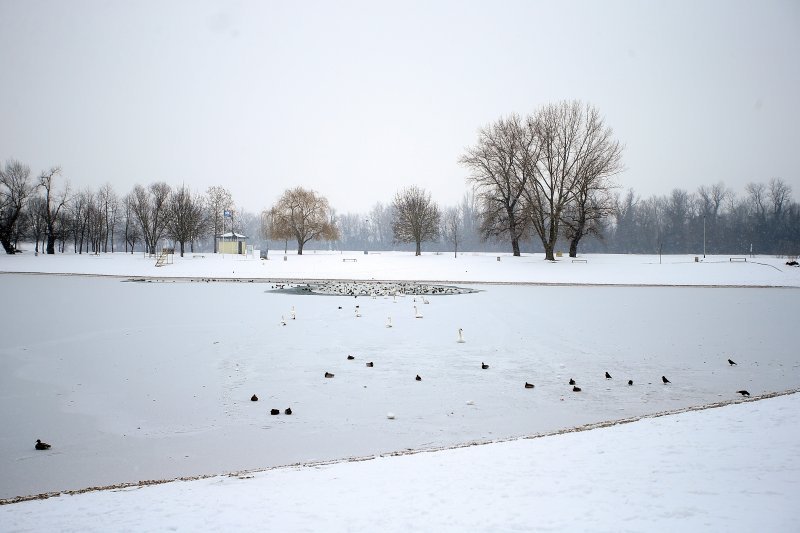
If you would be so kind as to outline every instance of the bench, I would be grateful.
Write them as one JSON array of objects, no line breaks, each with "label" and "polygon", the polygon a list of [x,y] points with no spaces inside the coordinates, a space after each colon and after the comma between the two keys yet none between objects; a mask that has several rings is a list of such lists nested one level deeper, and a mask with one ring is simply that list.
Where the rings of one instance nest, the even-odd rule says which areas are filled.
[{"label": "bench", "polygon": [[357,262],[357,259],[355,258],[343,258],[342,261],[345,262]]},{"label": "bench", "polygon": [[205,258],[205,255],[195,254],[194,253],[193,258]]},{"label": "bench", "polygon": [[587,263],[588,261],[589,260],[583,259],[572,259],[571,263]]},{"label": "bench", "polygon": [[728,259],[731,262],[747,262],[747,258],[745,257],[732,257]]}]

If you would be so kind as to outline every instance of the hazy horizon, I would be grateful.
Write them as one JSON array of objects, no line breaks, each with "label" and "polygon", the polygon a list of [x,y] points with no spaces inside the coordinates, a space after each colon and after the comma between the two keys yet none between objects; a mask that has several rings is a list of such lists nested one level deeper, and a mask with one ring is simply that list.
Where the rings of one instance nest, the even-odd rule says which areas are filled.
[{"label": "hazy horizon", "polygon": [[465,148],[475,142],[477,129],[511,112],[526,114],[547,103],[576,98],[596,105],[625,147],[625,171],[616,181],[646,196],[723,181],[740,194],[746,183],[780,177],[800,193],[800,180],[793,161],[800,119],[800,4],[793,2],[503,2],[306,3],[293,5],[256,2],[74,2],[1,0],[0,5],[0,67],[5,76],[0,88],[0,160],[15,158],[29,165],[34,174],[57,164],[78,188],[110,182],[123,195],[137,183],[185,183],[199,192],[214,184],[230,188],[238,205],[254,213],[272,204],[285,188],[300,185],[320,191],[339,212],[366,212],[377,200],[388,204],[397,188],[414,183],[424,187],[442,204],[454,204],[467,192],[467,170],[456,162]]}]

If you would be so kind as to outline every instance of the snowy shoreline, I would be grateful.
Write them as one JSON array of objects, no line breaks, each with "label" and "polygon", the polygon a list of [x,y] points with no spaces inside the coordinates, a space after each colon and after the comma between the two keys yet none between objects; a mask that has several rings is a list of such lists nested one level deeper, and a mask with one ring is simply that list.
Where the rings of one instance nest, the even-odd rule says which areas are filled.
[{"label": "snowy shoreline", "polygon": [[539,438],[465,447],[433,453],[380,457],[371,460],[281,468],[262,472],[129,487],[26,501],[0,506],[0,522],[7,531],[49,530],[70,531],[146,530],[327,531],[510,531],[529,530],[606,532],[625,531],[669,532],[676,531],[793,531],[800,516],[795,501],[799,487],[800,455],[791,452],[798,447],[798,394],[642,420],[638,422]]},{"label": "snowy shoreline", "polygon": [[709,256],[701,260],[698,256],[674,256],[587,254],[578,259],[562,258],[554,262],[544,260],[538,255],[512,256],[508,254],[465,253],[458,257],[430,254],[419,256],[403,252],[388,252],[366,255],[355,252],[319,252],[268,260],[216,254],[198,254],[176,257],[171,264],[157,267],[155,261],[140,254],[113,253],[96,255],[77,254],[0,256],[0,272],[9,273],[68,275],[77,274],[170,280],[187,279],[201,280],[206,279],[278,282],[372,281],[465,284],[521,284],[535,286],[565,286],[580,285],[595,286],[778,287],[800,287],[800,268],[785,266],[785,259],[765,256],[753,257]]},{"label": "snowy shoreline", "polygon": [[443,452],[465,448],[526,440],[538,439],[635,423],[644,420],[672,416],[684,413],[722,408],[727,406],[760,401],[799,393],[800,389],[788,389],[745,398],[740,398],[700,405],[685,407],[620,419],[614,419],[546,432],[529,435],[521,435],[489,440],[478,440],[443,446],[409,449],[359,456],[344,457],[335,459],[302,462],[229,472],[220,472],[172,478],[143,480],[69,490],[56,491],[0,499],[0,506],[35,500],[40,500],[70,495],[164,484],[183,481],[192,481],[220,477],[240,477],[260,473],[302,467],[306,468],[375,460],[379,458],[415,455],[419,454]]},{"label": "snowy shoreline", "polygon": [[[0,271],[0,275],[53,276],[99,278],[117,279],[121,281],[135,282],[140,279],[158,283],[249,283],[272,284],[301,284],[330,282],[381,283],[408,283],[407,279],[345,278],[273,278],[199,277],[140,275],[103,274],[60,272],[30,272]],[[552,287],[635,288],[687,288],[710,289],[800,289],[800,285],[717,284],[656,284],[558,282],[510,281],[450,280],[446,279],[419,279],[413,283],[428,284],[509,286]],[[315,295],[324,295],[320,293],[311,293]]]}]

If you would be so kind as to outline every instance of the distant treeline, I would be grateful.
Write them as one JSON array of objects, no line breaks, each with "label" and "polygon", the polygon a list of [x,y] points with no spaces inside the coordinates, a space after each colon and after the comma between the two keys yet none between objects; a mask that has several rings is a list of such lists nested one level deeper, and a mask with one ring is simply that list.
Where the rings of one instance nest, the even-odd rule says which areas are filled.
[{"label": "distant treeline", "polygon": [[[615,195],[612,215],[601,222],[597,236],[587,236],[581,243],[582,252],[663,254],[703,253],[705,228],[705,249],[707,254],[747,254],[751,249],[755,254],[800,255],[800,204],[793,200],[790,186],[780,179],[774,179],[766,183],[751,183],[738,195],[722,183],[700,187],[695,193],[676,188],[668,195],[655,195],[641,199],[632,188]],[[379,202],[369,213],[341,215],[337,217],[341,234],[340,248],[350,250],[414,249],[411,245],[401,249],[392,243],[391,211]],[[480,212],[473,196],[468,194],[458,207],[463,219],[463,236],[458,248],[465,251],[511,252],[509,242],[482,239],[480,232]],[[522,244],[523,252],[543,252],[537,239],[528,237]],[[448,243],[439,241],[426,246],[431,251],[453,251]],[[563,238],[559,241],[559,248],[566,253],[569,242]]]},{"label": "distant treeline", "polygon": [[[139,186],[121,197],[109,183],[95,190],[88,188],[73,190],[54,168],[33,180],[27,167],[12,159],[0,171],[0,238],[7,252],[13,253],[20,243],[29,242],[35,251],[45,251],[51,244],[53,252],[100,253],[115,251],[135,252],[180,242],[193,251],[215,251],[215,235],[231,231],[246,235],[249,243],[262,250],[294,250],[292,239],[278,241],[266,239],[263,213],[255,214],[236,208],[233,197],[224,187],[210,187],[204,194],[192,192],[185,186],[174,188],[162,183]],[[779,178],[765,183],[751,183],[738,194],[720,182],[691,192],[679,188],[664,196],[639,197],[632,189],[615,193],[610,215],[597,221],[596,232],[581,241],[581,252],[695,254],[718,254],[763,254],[800,255],[800,205],[793,200],[791,187]],[[338,231],[335,241],[311,241],[306,246],[307,250],[414,250],[414,243],[396,243],[393,228],[393,204],[378,202],[368,212],[339,214],[332,208],[329,214]],[[511,252],[510,241],[485,236],[480,203],[472,193],[466,193],[459,205],[441,207],[441,211],[457,217],[458,247],[459,252]],[[519,243],[523,252],[543,252],[541,242],[528,229]],[[453,252],[452,238],[426,242],[425,252]],[[566,253],[569,243],[563,235],[556,249]]]}]

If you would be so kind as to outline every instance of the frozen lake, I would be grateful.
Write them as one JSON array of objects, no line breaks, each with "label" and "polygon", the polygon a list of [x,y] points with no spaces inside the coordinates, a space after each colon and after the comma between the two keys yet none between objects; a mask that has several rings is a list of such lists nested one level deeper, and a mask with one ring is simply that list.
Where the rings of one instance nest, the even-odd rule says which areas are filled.
[{"label": "frozen lake", "polygon": [[[222,472],[533,434],[595,422],[736,398],[735,391],[744,388],[755,394],[800,387],[796,289],[730,288],[561,287],[497,285],[469,285],[480,293],[428,297],[431,305],[416,303],[424,318],[415,320],[412,297],[384,299],[270,293],[266,283],[130,283],[111,278],[7,274],[0,276],[5,301],[14,305],[2,311],[4,347],[0,348],[0,471],[0,498],[113,483]],[[50,454],[35,453],[33,443],[37,437],[54,444]],[[269,416],[269,409],[292,407],[294,415]],[[567,382],[573,377],[584,390],[574,394]],[[463,327],[466,343],[456,343],[457,329]],[[664,387],[660,375],[666,375],[673,383]],[[294,305],[298,320],[288,320]],[[390,315],[394,328],[384,327]],[[262,401],[248,401],[255,392]],[[739,363],[730,368],[728,356]]]}]

